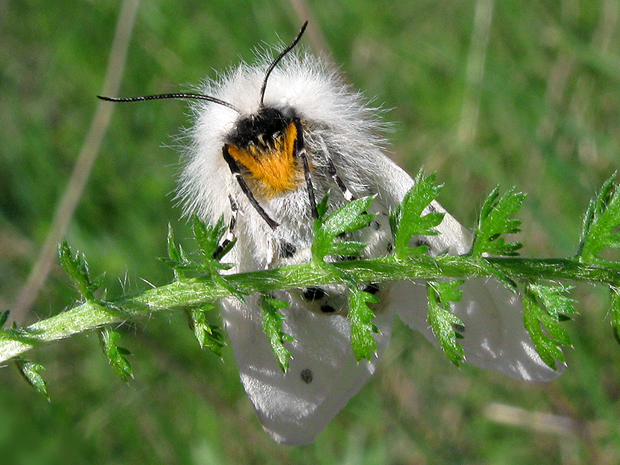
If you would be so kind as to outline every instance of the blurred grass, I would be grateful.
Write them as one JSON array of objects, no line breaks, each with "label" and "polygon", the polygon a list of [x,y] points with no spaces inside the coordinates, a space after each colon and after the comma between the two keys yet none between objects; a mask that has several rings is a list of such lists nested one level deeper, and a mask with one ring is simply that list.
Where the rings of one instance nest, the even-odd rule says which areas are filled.
[{"label": "blurred grass", "polygon": [[[276,445],[262,430],[241,387],[230,350],[225,350],[225,364],[199,349],[182,315],[162,315],[122,328],[137,379],[126,385],[116,378],[100,353],[95,335],[81,336],[35,351],[29,356],[45,365],[52,403],[34,394],[13,369],[0,370],[0,462],[10,464],[101,463],[231,464],[240,463],[450,464],[455,463],[536,464],[620,463],[620,352],[605,322],[606,296],[592,288],[578,287],[575,292],[581,316],[568,325],[576,347],[567,354],[570,369],[557,381],[543,386],[519,382],[469,366],[455,370],[440,352],[398,323],[390,350],[376,375],[310,446],[291,448]],[[576,250],[581,217],[591,195],[620,164],[620,45],[619,6],[616,0],[542,2],[446,1],[390,2],[315,0],[307,3],[308,11],[349,82],[389,110],[385,118],[394,124],[392,156],[414,174],[422,164],[445,184],[440,200],[462,223],[471,226],[485,195],[496,185],[515,186],[529,194],[521,214],[527,256],[568,256]],[[109,1],[5,2],[0,3],[0,305],[9,309],[31,269],[94,113],[121,3]],[[181,239],[190,235],[172,196],[179,168],[175,137],[189,122],[186,103],[169,101],[117,107],[104,144],[67,235],[70,244],[86,253],[94,273],[107,272],[106,285],[111,295],[146,287],[140,279],[156,284],[166,283],[172,275],[156,258],[164,255],[167,222],[172,223]],[[163,1],[141,2],[120,94],[137,95],[183,90],[242,58],[251,61],[253,46],[293,37],[302,22],[289,2],[214,0],[208,3]],[[518,426],[497,423],[484,412],[498,402],[534,413],[552,413],[572,421],[570,433],[556,434],[535,429],[534,423]],[[56,266],[28,321],[58,313],[76,298],[63,273]]]}]

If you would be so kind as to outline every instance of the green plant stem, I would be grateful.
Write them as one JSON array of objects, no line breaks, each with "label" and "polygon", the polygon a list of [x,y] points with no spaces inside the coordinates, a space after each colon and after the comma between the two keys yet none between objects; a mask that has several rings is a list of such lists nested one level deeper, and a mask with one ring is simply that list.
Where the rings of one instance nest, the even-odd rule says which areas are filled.
[{"label": "green plant stem", "polygon": [[[475,258],[465,255],[436,257],[417,256],[409,260],[398,260],[392,256],[373,260],[346,261],[325,265],[311,263],[255,272],[226,275],[226,281],[242,294],[342,283],[342,270],[349,276],[354,275],[359,282],[382,282],[409,279],[466,278],[493,276],[491,270],[521,279],[569,280],[620,287],[620,265],[613,263],[585,264],[576,259],[537,259],[492,257],[484,258]],[[137,295],[124,297],[106,302],[89,301],[57,315],[23,328],[11,330],[0,330],[0,361],[5,361],[24,353],[36,346],[90,330],[109,324],[120,323],[132,317],[145,316],[158,311],[199,306],[231,295],[230,291],[209,278],[185,278],[164,286],[147,290]]]}]

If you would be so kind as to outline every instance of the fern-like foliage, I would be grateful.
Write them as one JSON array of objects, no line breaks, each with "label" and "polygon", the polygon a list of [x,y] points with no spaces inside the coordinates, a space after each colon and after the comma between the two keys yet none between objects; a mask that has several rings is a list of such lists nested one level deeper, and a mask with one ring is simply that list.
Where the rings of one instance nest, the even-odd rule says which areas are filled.
[{"label": "fern-like foliage", "polygon": [[327,197],[318,205],[310,263],[248,273],[231,273],[232,264],[226,262],[226,254],[235,244],[222,240],[228,229],[222,218],[209,226],[194,218],[193,231],[199,253],[190,255],[176,242],[172,229],[168,233],[168,257],[162,260],[173,270],[174,279],[169,285],[145,290],[139,294],[104,300],[98,296],[105,275],[93,279],[87,261],[81,253],[73,253],[65,241],[59,248],[60,262],[83,298],[74,308],[26,327],[4,327],[9,317],[8,311],[0,312],[0,361],[16,358],[16,365],[28,383],[47,397],[47,388],[41,374],[43,366],[20,357],[36,346],[89,330],[99,330],[103,351],[113,369],[124,381],[132,378],[133,372],[127,358],[130,353],[117,345],[119,333],[108,328],[134,317],[145,316],[161,310],[185,310],[199,344],[220,356],[225,341],[222,329],[209,318],[219,299],[226,298],[243,300],[252,294],[260,295],[264,329],[282,371],[288,368],[290,336],[283,331],[287,303],[274,298],[273,291],[334,284],[347,286],[352,349],[357,360],[370,359],[376,351],[374,313],[377,297],[363,290],[365,282],[379,283],[405,279],[426,279],[428,283],[428,321],[441,347],[452,362],[458,365],[464,359],[460,341],[463,324],[451,311],[452,304],[460,299],[460,283],[471,277],[493,277],[523,296],[525,325],[543,361],[554,368],[564,360],[561,348],[572,344],[563,324],[576,313],[567,281],[604,285],[610,292],[609,318],[615,338],[620,342],[620,264],[601,257],[603,249],[620,249],[620,191],[613,175],[591,201],[585,214],[577,254],[573,257],[553,259],[522,258],[517,255],[522,243],[507,237],[519,233],[520,221],[514,217],[523,203],[525,195],[512,189],[502,194],[495,188],[484,202],[475,228],[473,244],[468,254],[429,256],[427,247],[413,245],[412,237],[434,235],[444,216],[431,206],[440,191],[434,174],[426,177],[420,172],[414,186],[390,217],[394,248],[391,254],[383,258],[334,261],[335,256],[359,257],[366,244],[350,239],[350,233],[368,227],[374,216],[368,213],[374,196],[355,200],[328,214]]}]

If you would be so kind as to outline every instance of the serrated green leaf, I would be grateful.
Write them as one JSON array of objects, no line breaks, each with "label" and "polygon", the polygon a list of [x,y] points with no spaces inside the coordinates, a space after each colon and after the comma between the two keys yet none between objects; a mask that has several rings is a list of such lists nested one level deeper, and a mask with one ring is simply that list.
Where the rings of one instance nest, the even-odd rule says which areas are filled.
[{"label": "serrated green leaf", "polygon": [[181,261],[181,256],[178,245],[175,240],[174,231],[171,224],[169,222],[168,226],[167,241],[167,245],[168,257],[172,260],[177,261]]},{"label": "serrated green leaf", "polygon": [[604,211],[606,207],[605,207],[612,195],[615,189],[615,183],[616,173],[613,173],[611,177],[605,181],[598,194],[594,198],[590,200],[584,219],[582,227],[581,238],[582,243],[590,233],[590,230],[594,221],[597,220]]},{"label": "serrated green leaf", "polygon": [[620,344],[620,289],[611,285],[610,287],[611,306],[610,313],[610,321],[612,329],[613,334],[617,342]]},{"label": "serrated green leaf", "polygon": [[499,190],[497,186],[489,195],[484,203],[479,216],[477,228],[474,235],[474,239],[470,253],[473,257],[479,257],[485,254],[509,256],[518,256],[517,252],[522,246],[522,242],[515,242],[507,243],[502,235],[509,234],[514,234],[520,231],[520,220],[511,218],[521,207],[525,197],[523,193],[515,192],[515,188],[511,188],[503,196],[499,197]]},{"label": "serrated green leaf", "polygon": [[361,229],[368,226],[375,216],[370,214],[366,213],[375,196],[368,196],[347,203],[326,218],[323,224],[324,230],[329,234],[335,237],[345,232],[349,232]]},{"label": "serrated green leaf", "polygon": [[[360,242],[345,240],[340,240],[341,235],[367,227],[376,216],[367,212],[375,196],[366,197],[349,202],[327,217],[327,195],[317,207],[319,214],[314,227],[314,238],[312,246],[313,259],[322,263],[325,257],[329,255],[345,257],[356,257],[366,245]],[[370,359],[376,351],[376,343],[371,333],[378,330],[371,322],[374,314],[367,304],[377,301],[375,296],[358,289],[352,281],[349,296],[349,311],[348,315],[351,328],[351,339],[352,349],[357,360]]]},{"label": "serrated green leaf", "polygon": [[547,336],[541,328],[542,321],[545,317],[540,317],[539,306],[531,299],[524,297],[524,324],[534,344],[535,349],[543,361],[553,370],[557,370],[556,359],[563,361],[563,355],[556,341]]},{"label": "serrated green leaf", "polygon": [[570,335],[561,325],[562,316],[576,313],[572,300],[564,294],[572,288],[561,285],[528,284],[523,295],[524,313],[524,324],[534,344],[536,350],[544,362],[553,369],[557,369],[556,359],[564,363],[564,356],[561,349],[563,345],[571,345]]},{"label": "serrated green leaf", "polygon": [[173,229],[171,224],[168,224],[167,244],[168,258],[166,259],[162,259],[162,261],[172,268],[176,279],[180,278],[184,276],[183,269],[188,262],[188,260],[180,244],[176,243]]},{"label": "serrated green leaf", "polygon": [[208,274],[216,275],[222,270],[230,269],[233,265],[226,263],[221,263],[221,259],[231,250],[236,241],[234,240],[228,243],[224,248],[220,248],[223,242],[224,236],[228,228],[222,215],[215,224],[208,225],[202,222],[198,217],[194,216],[193,221],[192,230],[202,258],[201,268]]},{"label": "serrated green leaf", "polygon": [[222,349],[225,345],[225,339],[219,327],[215,325],[210,325],[207,321],[206,312],[211,311],[215,308],[213,304],[206,304],[199,308],[194,308],[189,311],[190,324],[193,330],[195,336],[199,343],[201,348],[207,348],[213,352],[219,357],[222,358]]},{"label": "serrated green leaf", "polygon": [[540,315],[539,320],[544,326],[550,337],[563,344],[571,345],[570,337],[568,333],[560,324],[560,315],[568,315],[577,313],[574,307],[574,301],[564,294],[570,291],[572,286],[532,284],[528,286],[528,291],[533,294],[539,303],[539,307],[544,312]]},{"label": "serrated green leaf", "polygon": [[438,195],[442,186],[435,185],[436,176],[435,172],[425,178],[421,169],[416,177],[414,185],[405,196],[403,201],[390,218],[395,240],[394,245],[395,254],[400,258],[404,258],[414,253],[425,252],[419,248],[413,249],[409,247],[412,237],[433,235],[437,235],[436,227],[443,221],[444,213],[432,212],[422,216],[425,210]]},{"label": "serrated green leaf", "polygon": [[319,215],[314,224],[314,239],[312,245],[312,252],[314,260],[322,262],[327,255],[357,255],[365,245],[355,241],[335,240],[341,235],[367,227],[376,215],[366,213],[375,196],[364,197],[347,203],[329,216],[325,217],[327,210],[327,195],[317,207]]},{"label": "serrated green leaf", "polygon": [[428,321],[434,334],[437,338],[441,348],[452,363],[457,366],[464,360],[464,351],[457,339],[463,338],[461,334],[465,329],[463,322],[450,310],[450,306],[451,302],[459,302],[462,298],[462,290],[457,287],[464,283],[460,280],[443,282],[431,281],[428,282]]},{"label": "serrated green leaf", "polygon": [[331,246],[331,250],[330,255],[345,256],[350,256],[354,257],[359,256],[360,251],[367,245],[361,242],[353,241],[343,241],[341,242],[334,242]]},{"label": "serrated green leaf", "polygon": [[596,259],[596,255],[604,248],[620,248],[620,233],[617,231],[620,224],[620,190],[614,182],[616,177],[615,172],[604,184],[597,196],[591,200],[583,222],[580,245],[580,249],[578,253],[579,258],[583,261],[592,261]]},{"label": "serrated green leaf", "polygon": [[288,302],[286,302],[264,295],[261,298],[263,332],[267,335],[274,354],[281,370],[285,373],[288,369],[289,365],[290,351],[285,347],[284,342],[295,340],[290,336],[282,331],[282,327],[285,316],[279,311],[289,306]]},{"label": "serrated green leaf", "polygon": [[103,274],[94,280],[91,281],[89,267],[84,255],[77,252],[73,255],[67,242],[63,241],[59,246],[59,256],[61,265],[72,281],[77,290],[88,300],[94,300],[94,293],[102,284],[105,274]]},{"label": "serrated green leaf", "polygon": [[190,258],[185,251],[185,250],[180,244],[176,244],[175,241],[171,226],[169,226],[168,245],[168,250],[170,259],[174,260],[182,264],[187,264],[192,262]]},{"label": "serrated green leaf", "polygon": [[224,248],[220,249],[223,236],[227,230],[222,216],[214,225],[206,225],[194,215],[192,228],[196,242],[198,243],[201,259],[197,261],[190,258],[181,246],[176,244],[172,230],[169,226],[168,239],[168,258],[160,259],[173,269],[177,279],[185,277],[187,272],[194,271],[202,278],[211,277],[214,283],[223,287],[242,299],[234,287],[229,284],[226,279],[219,275],[220,271],[230,269],[234,264],[221,263],[220,259],[226,255],[234,245],[234,240],[227,244]]},{"label": "serrated green leaf", "polygon": [[224,219],[222,215],[215,223],[208,226],[196,216],[193,216],[192,229],[196,241],[199,247],[199,250],[204,261],[208,262],[217,261],[213,257],[215,253],[220,245],[227,228],[224,223]]},{"label": "serrated green leaf", "polygon": [[106,274],[105,272],[103,273],[93,280],[91,280],[91,288],[92,292],[94,292],[101,287],[105,278]]},{"label": "serrated green leaf", "polygon": [[463,292],[460,286],[465,283],[462,279],[442,282],[434,281],[429,282],[429,286],[433,288],[439,298],[441,303],[444,307],[448,308],[452,302],[458,302],[462,300]]},{"label": "serrated green leaf", "polygon": [[554,317],[560,318],[560,316],[565,316],[577,314],[577,312],[574,306],[574,300],[566,295],[575,286],[566,286],[562,284],[552,285],[545,285],[533,283],[529,285],[529,289],[540,299],[547,312]]},{"label": "serrated green leaf", "polygon": [[50,400],[45,379],[38,373],[45,369],[42,365],[22,359],[17,359],[16,364],[21,374],[25,380],[49,401]]},{"label": "serrated green leaf", "polygon": [[378,328],[371,322],[375,315],[368,305],[368,303],[377,303],[378,299],[374,295],[359,289],[355,286],[352,286],[349,293],[349,310],[348,315],[351,331],[351,343],[353,352],[358,362],[364,359],[370,360],[377,350],[376,342],[372,333],[378,333]]},{"label": "serrated green leaf", "polygon": [[31,341],[34,335],[31,329],[27,327],[21,327],[14,321],[11,327],[6,329],[0,329],[0,335],[9,339],[26,342]]},{"label": "serrated green leaf", "polygon": [[128,361],[125,356],[130,353],[128,350],[117,346],[116,341],[120,338],[120,334],[107,328],[102,328],[99,333],[101,345],[108,362],[115,372],[122,380],[126,382],[131,378],[133,378],[133,371]]}]

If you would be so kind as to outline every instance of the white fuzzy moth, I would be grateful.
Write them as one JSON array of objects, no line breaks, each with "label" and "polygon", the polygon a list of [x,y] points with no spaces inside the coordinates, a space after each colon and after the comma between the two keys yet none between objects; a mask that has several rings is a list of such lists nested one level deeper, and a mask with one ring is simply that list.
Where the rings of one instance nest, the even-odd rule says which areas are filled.
[{"label": "white fuzzy moth", "polygon": [[[389,214],[402,200],[415,181],[384,155],[378,133],[381,128],[375,112],[319,59],[307,53],[292,51],[305,30],[305,24],[296,39],[274,59],[264,53],[253,66],[243,63],[216,80],[206,82],[198,94],[171,94],[108,100],[133,101],[166,98],[197,99],[192,139],[180,184],[180,196],[186,201],[186,212],[209,222],[224,216],[230,225],[228,241],[238,239],[226,259],[235,265],[231,272],[255,271],[309,261],[313,219],[316,215],[316,201],[329,193],[329,210],[334,210],[354,198],[377,194],[369,212],[377,214],[371,226],[359,232],[355,238],[369,245],[360,253],[364,259],[387,255],[392,247]],[[426,317],[426,290],[423,283],[403,282],[388,285],[369,284],[366,290],[379,296],[375,317],[377,353],[370,361],[357,362],[351,347],[346,290],[336,285],[278,292],[273,296],[290,304],[281,311],[285,318],[282,330],[295,340],[286,343],[292,357],[286,374],[280,369],[262,325],[259,295],[248,296],[243,303],[235,298],[223,299],[222,314],[240,372],[241,380],[265,430],[280,444],[309,444],[375,371],[379,359],[388,345],[394,314],[436,343]],[[463,300],[451,308],[464,324],[462,344],[468,362],[524,380],[549,380],[559,375],[540,359],[523,324],[523,310],[520,298],[495,281],[478,279],[465,282]],[[467,253],[472,237],[452,216],[446,214],[436,236],[413,238],[429,246],[429,253]],[[426,210],[445,212],[435,201]]]}]

